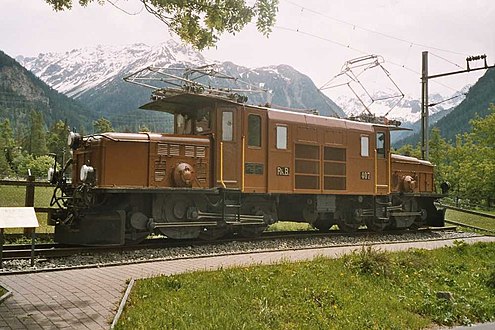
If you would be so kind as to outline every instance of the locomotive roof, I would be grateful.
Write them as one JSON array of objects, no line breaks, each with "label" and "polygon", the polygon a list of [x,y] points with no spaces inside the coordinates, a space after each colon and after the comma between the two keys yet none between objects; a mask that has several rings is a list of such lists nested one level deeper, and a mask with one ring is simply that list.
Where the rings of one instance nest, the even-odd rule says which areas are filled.
[{"label": "locomotive roof", "polygon": [[338,118],[311,114],[286,110],[282,110],[260,106],[242,104],[218,95],[182,93],[157,99],[145,104],[140,107],[142,109],[158,111],[171,113],[191,111],[193,109],[202,108],[206,106],[212,106],[218,103],[230,104],[238,106],[243,106],[266,110],[270,118],[283,121],[297,122],[312,125],[338,127],[352,129],[370,131],[375,127],[382,127],[391,130],[411,130],[409,129],[389,125],[370,123]]}]

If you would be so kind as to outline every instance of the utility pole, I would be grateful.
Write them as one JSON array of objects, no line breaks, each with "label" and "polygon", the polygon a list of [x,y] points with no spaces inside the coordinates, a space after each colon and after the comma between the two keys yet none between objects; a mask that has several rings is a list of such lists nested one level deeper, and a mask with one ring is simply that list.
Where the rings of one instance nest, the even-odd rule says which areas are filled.
[{"label": "utility pole", "polygon": [[422,159],[427,160],[429,159],[429,150],[428,141],[429,141],[428,134],[429,136],[428,127],[429,116],[428,101],[428,52],[423,50],[422,55],[422,60],[421,93],[421,155]]},{"label": "utility pole", "polygon": [[[421,96],[421,155],[422,159],[427,160],[429,159],[429,136],[428,127],[429,115],[428,88],[428,80],[430,79],[479,70],[484,70],[494,68],[495,65],[488,66],[486,57],[488,56],[484,55],[470,56],[466,58],[466,63],[467,69],[428,76],[428,52],[423,50],[422,55]],[[474,68],[470,68],[470,61],[484,60],[484,64],[482,67]]]}]

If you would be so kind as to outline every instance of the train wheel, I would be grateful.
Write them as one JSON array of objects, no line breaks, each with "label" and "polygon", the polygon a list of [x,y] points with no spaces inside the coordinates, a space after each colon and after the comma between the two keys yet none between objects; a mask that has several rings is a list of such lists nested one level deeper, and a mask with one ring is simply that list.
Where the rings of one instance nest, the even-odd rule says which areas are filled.
[{"label": "train wheel", "polygon": [[380,232],[385,230],[388,229],[389,225],[388,223],[380,223],[375,220],[377,219],[370,218],[366,220],[366,225],[369,230],[377,232]]},{"label": "train wheel", "polygon": [[140,232],[135,232],[133,233],[126,233],[125,236],[125,245],[134,245],[138,244],[142,242],[148,237],[149,233],[150,232],[146,232],[138,233]]},{"label": "train wheel", "polygon": [[330,214],[320,214],[314,223],[312,223],[312,226],[322,232],[328,232],[336,223],[333,217],[333,213],[328,213]]},{"label": "train wheel", "polygon": [[138,244],[145,240],[151,232],[149,226],[149,217],[143,213],[138,211],[137,211],[127,213],[126,222],[125,245],[133,245]]},{"label": "train wheel", "polygon": [[346,212],[342,211],[337,211],[335,216],[337,224],[340,230],[344,232],[356,232],[361,225],[361,222],[353,216],[351,209]]},{"label": "train wheel", "polygon": [[[408,228],[412,230],[417,230],[421,225],[422,219],[415,215],[406,216],[398,217],[393,218],[394,222],[394,227],[398,229],[404,229]],[[402,212],[418,212],[420,211],[418,203],[416,197],[405,197],[401,199],[402,207]]]},{"label": "train wheel", "polygon": [[339,220],[339,222],[337,224],[340,230],[347,233],[356,232],[360,226],[359,224],[349,223],[345,222],[345,220]]},{"label": "train wheel", "polygon": [[[186,223],[192,219],[188,219],[188,210],[193,207],[197,207],[197,202],[189,196],[178,194],[174,195],[157,195],[154,200],[153,211],[153,217],[156,223],[178,223],[182,222]],[[176,228],[158,228],[161,233],[169,238],[176,239],[189,239],[198,238],[202,230],[200,227],[184,227],[180,228],[174,227]]]},{"label": "train wheel", "polygon": [[334,224],[329,223],[329,222],[318,219],[313,225],[313,227],[317,229],[322,232],[328,232],[333,225]]}]

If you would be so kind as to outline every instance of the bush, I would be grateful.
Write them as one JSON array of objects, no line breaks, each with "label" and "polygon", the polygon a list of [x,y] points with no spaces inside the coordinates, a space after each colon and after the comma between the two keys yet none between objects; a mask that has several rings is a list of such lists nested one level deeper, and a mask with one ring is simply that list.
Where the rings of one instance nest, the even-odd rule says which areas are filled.
[{"label": "bush", "polygon": [[388,254],[380,250],[375,249],[371,246],[363,247],[358,251],[360,252],[355,252],[348,256],[344,256],[344,263],[346,267],[355,272],[362,275],[366,275],[387,276],[391,275],[391,269],[392,263],[390,258]]}]

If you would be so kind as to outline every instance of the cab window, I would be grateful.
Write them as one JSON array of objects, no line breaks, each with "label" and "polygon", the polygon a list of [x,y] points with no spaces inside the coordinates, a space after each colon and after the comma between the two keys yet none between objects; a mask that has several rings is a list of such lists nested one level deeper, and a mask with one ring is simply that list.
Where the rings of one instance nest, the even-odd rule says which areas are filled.
[{"label": "cab window", "polygon": [[369,138],[367,135],[363,135],[362,137],[361,135],[361,156],[364,157],[369,157]]},{"label": "cab window", "polygon": [[178,113],[177,115],[176,113],[175,126],[175,133],[181,135],[192,134],[192,122],[190,117],[186,114],[184,114]]},{"label": "cab window", "polygon": [[377,156],[381,158],[385,158],[385,133],[383,132],[377,132],[376,135],[376,146]]},{"label": "cab window", "polygon": [[248,146],[255,147],[261,147],[261,117],[257,115],[250,114],[248,117]]},{"label": "cab window", "polygon": [[276,126],[276,147],[277,149],[286,150],[287,148],[287,126]]},{"label": "cab window", "polygon": [[199,111],[198,110],[197,114],[194,127],[195,129],[195,133],[198,134],[206,134],[211,132],[211,128],[210,113],[207,108]]},{"label": "cab window", "polygon": [[233,139],[233,112],[229,111],[224,111],[222,114],[222,141],[232,141]]}]

